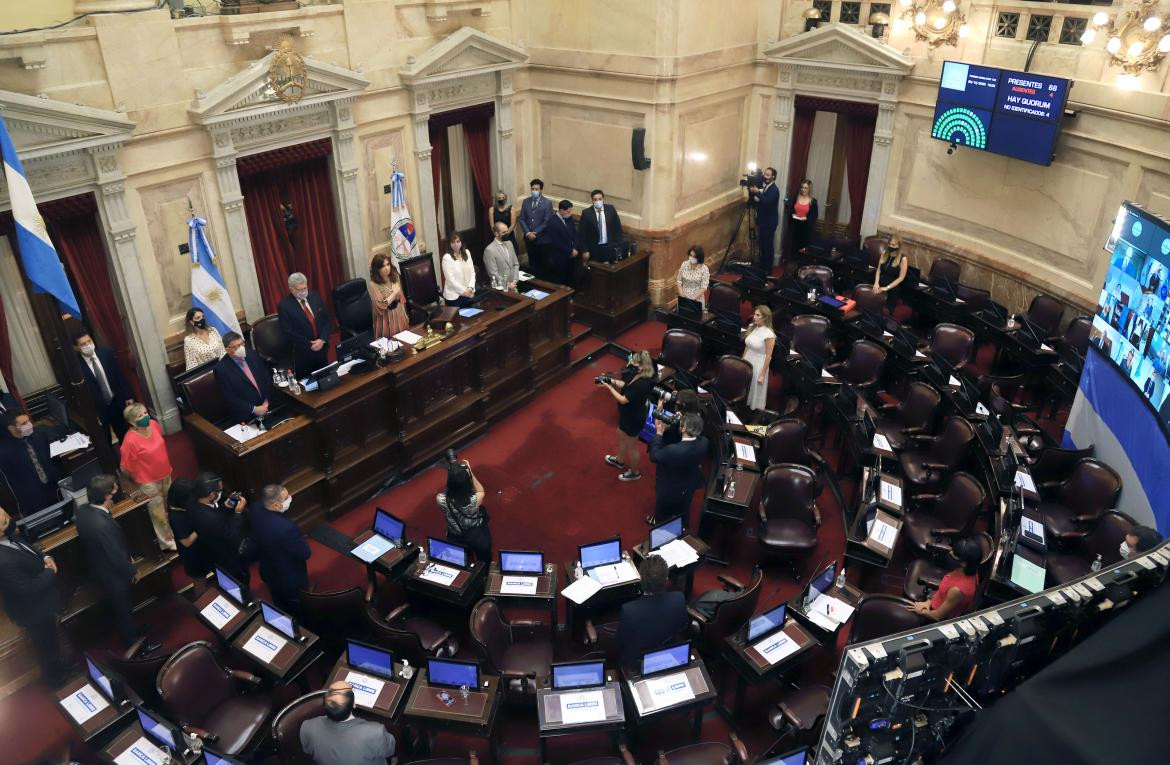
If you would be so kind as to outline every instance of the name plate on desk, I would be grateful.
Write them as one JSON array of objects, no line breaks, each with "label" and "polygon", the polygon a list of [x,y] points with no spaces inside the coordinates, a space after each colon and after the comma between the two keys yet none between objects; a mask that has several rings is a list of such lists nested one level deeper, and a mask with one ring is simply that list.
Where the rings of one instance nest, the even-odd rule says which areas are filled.
[{"label": "name plate on desk", "polygon": [[243,650],[255,657],[266,664],[271,664],[279,652],[288,642],[286,638],[281,636],[264,626],[260,626],[256,631],[243,645]]},{"label": "name plate on desk", "polygon": [[86,684],[82,687],[59,702],[62,707],[78,725],[82,725],[109,706],[107,700],[90,685]]},{"label": "name plate on desk", "polygon": [[349,671],[344,678],[345,682],[349,683],[354,693],[355,704],[367,708],[373,708],[385,685],[385,681],[356,671]]},{"label": "name plate on desk", "polygon": [[590,691],[574,693],[564,693],[559,696],[562,723],[569,725],[603,721],[607,718],[602,690]]},{"label": "name plate on desk", "polygon": [[394,543],[375,533],[367,540],[358,546],[351,550],[351,554],[363,561],[370,564],[395,547]]},{"label": "name plate on desk", "polygon": [[775,664],[799,650],[799,644],[782,631],[774,634],[752,645],[752,648],[760,654],[771,665]]},{"label": "name plate on desk", "polygon": [[[639,711],[652,711],[656,709],[661,709],[692,700],[695,696],[685,671],[660,677],[650,678],[642,681],[649,697],[649,710],[643,710],[639,704]],[[639,700],[639,694],[634,693],[635,700]]]},{"label": "name plate on desk", "polygon": [[873,447],[881,451],[893,454],[893,450],[891,445],[886,436],[880,433],[875,433],[872,442]]},{"label": "name plate on desk", "polygon": [[426,567],[419,575],[419,579],[445,586],[452,586],[459,572],[449,567],[434,563],[430,563]]},{"label": "name plate on desk", "polygon": [[201,616],[218,629],[224,629],[229,622],[239,614],[239,609],[223,595],[218,595],[205,607],[201,611]]},{"label": "name plate on desk", "polygon": [[900,511],[902,507],[903,493],[902,486],[894,481],[883,476],[880,480],[879,495],[879,503],[895,511]]},{"label": "name plate on desk", "polygon": [[756,462],[756,454],[755,449],[752,445],[736,441],[735,442],[735,452],[738,459],[754,463]]},{"label": "name plate on desk", "polygon": [[501,577],[500,594],[519,595],[535,595],[537,591],[538,581],[538,577],[532,576],[525,576],[505,574]]},{"label": "name plate on desk", "polygon": [[224,430],[225,433],[239,443],[244,443],[261,435],[261,431],[257,427],[246,424],[238,424]]},{"label": "name plate on desk", "polygon": [[115,765],[163,765],[170,762],[171,758],[161,749],[143,737],[139,737],[134,743],[114,759]]}]

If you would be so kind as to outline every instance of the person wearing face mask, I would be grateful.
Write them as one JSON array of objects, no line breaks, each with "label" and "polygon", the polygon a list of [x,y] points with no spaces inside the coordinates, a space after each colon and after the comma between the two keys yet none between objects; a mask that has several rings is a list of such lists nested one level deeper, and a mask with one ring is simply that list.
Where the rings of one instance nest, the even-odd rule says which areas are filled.
[{"label": "person wearing face mask", "polygon": [[135,402],[125,408],[124,416],[130,428],[123,439],[120,454],[120,468],[124,478],[128,478],[145,494],[149,497],[148,510],[158,543],[163,550],[176,551],[177,547],[167,520],[166,509],[166,498],[170,489],[172,469],[161,427],[150,416],[145,406]]},{"label": "person wearing face mask", "polygon": [[676,278],[679,296],[698,301],[706,306],[706,292],[709,286],[710,276],[709,268],[704,264],[705,254],[701,245],[695,244],[689,249],[687,259],[680,268]]},{"label": "person wearing face mask", "polygon": [[620,248],[624,241],[620,219],[614,206],[604,202],[604,192],[595,188],[591,193],[592,204],[582,212],[578,228],[580,241],[578,247],[581,252],[583,261],[594,260],[601,262],[611,262],[617,259]]},{"label": "person wearing face mask", "polygon": [[545,250],[547,266],[547,277],[550,281],[571,286],[575,283],[574,273],[578,255],[577,244],[577,226],[572,216],[573,206],[569,200],[563,199],[558,204],[558,208],[555,218],[547,230],[549,242]]},{"label": "person wearing face mask", "polygon": [[495,225],[495,236],[493,240],[484,250],[484,264],[490,278],[492,287],[499,289],[515,290],[519,277],[519,263],[512,243],[506,239],[507,228],[506,224],[498,221]]},{"label": "person wearing face mask", "polygon": [[53,434],[34,427],[29,415],[18,409],[8,410],[4,418],[7,436],[0,439],[0,472],[14,500],[14,506],[8,508],[16,518],[26,517],[59,501],[58,472],[49,453],[49,447]]},{"label": "person wearing face mask", "polygon": [[81,370],[95,405],[99,423],[103,429],[112,428],[119,440],[124,436],[128,427],[122,415],[123,409],[134,401],[134,395],[117,362],[114,352],[108,348],[96,346],[91,335],[85,330],[74,336],[74,349],[79,355]]},{"label": "person wearing face mask", "polygon": [[534,275],[544,278],[546,269],[544,250],[548,242],[548,226],[556,221],[552,220],[554,214],[551,202],[543,197],[544,182],[540,179],[535,177],[530,183],[530,196],[523,201],[517,222],[523,234],[528,255],[528,268]]},{"label": "person wearing face mask", "polygon": [[248,503],[242,495],[225,493],[222,477],[209,471],[199,474],[194,489],[194,500],[188,507],[187,514],[188,528],[196,534],[196,543],[201,554],[206,562],[223,570],[246,586],[250,581],[249,562],[252,551],[248,548],[253,544],[248,535],[247,524],[248,519],[244,512]]},{"label": "person wearing face mask", "polygon": [[192,307],[186,314],[186,323],[188,332],[184,338],[185,369],[189,371],[210,362],[218,361],[226,352],[221,337],[216,329],[208,324],[204,313],[201,309]]},{"label": "person wearing face mask", "polygon": [[259,562],[260,575],[272,595],[274,604],[299,619],[302,615],[300,592],[309,587],[307,564],[311,551],[296,522],[287,515],[293,500],[287,489],[279,484],[271,484],[264,487],[260,494],[260,507],[251,512],[251,536],[255,546],[255,555]]},{"label": "person wearing face mask", "polygon": [[58,615],[62,604],[57,565],[51,556],[44,554],[20,535],[13,520],[4,509],[0,507],[0,593],[3,597],[4,608],[13,622],[26,630],[30,643],[38,658],[42,680],[51,687],[59,686],[66,678],[62,665],[58,625]]},{"label": "person wearing face mask", "polygon": [[462,308],[472,306],[476,288],[476,275],[475,266],[470,254],[464,247],[459,232],[452,232],[449,237],[449,251],[440,259],[443,277],[443,297],[447,305]]},{"label": "person wearing face mask", "polygon": [[281,330],[291,346],[294,371],[299,376],[304,376],[327,365],[329,353],[329,341],[333,328],[333,322],[320,295],[314,291],[310,291],[307,276],[298,272],[290,275],[287,281],[289,294],[283,297],[277,307],[278,322]]},{"label": "person wearing face mask", "polygon": [[1163,540],[1161,534],[1153,528],[1141,524],[1132,528],[1125,536],[1119,547],[1120,558],[1124,560],[1146,552],[1158,546]]},{"label": "person wearing face mask", "polygon": [[515,237],[514,230],[517,223],[517,214],[514,206],[508,204],[508,198],[504,190],[497,190],[494,199],[494,205],[491,211],[491,225],[494,232],[497,223],[503,223],[506,228],[504,240],[512,244],[514,252],[518,247]]},{"label": "person wearing face mask", "polygon": [[229,332],[223,338],[227,353],[217,363],[214,369],[217,387],[228,408],[232,422],[243,423],[265,415],[269,412],[269,397],[271,385],[271,374],[267,366],[257,353],[247,353],[243,338],[234,332]]}]

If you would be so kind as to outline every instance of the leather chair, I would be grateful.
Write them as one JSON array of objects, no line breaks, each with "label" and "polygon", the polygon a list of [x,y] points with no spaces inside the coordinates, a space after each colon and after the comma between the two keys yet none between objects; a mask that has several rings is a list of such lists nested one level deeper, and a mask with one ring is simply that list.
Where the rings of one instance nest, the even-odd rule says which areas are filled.
[{"label": "leather chair", "polygon": [[164,647],[149,654],[140,654],[141,647],[148,638],[142,637],[124,651],[107,651],[104,656],[105,665],[120,676],[143,700],[146,706],[153,708],[162,707],[155,682],[161,668],[175,652]]},{"label": "leather chair", "polygon": [[506,620],[496,600],[486,596],[473,606],[470,616],[470,633],[490,668],[506,682],[505,688],[511,696],[534,700],[537,688],[536,677],[544,678],[550,675],[554,652],[551,638],[522,638],[518,633],[522,631],[532,632],[547,625],[534,621]]},{"label": "leather chair", "polygon": [[746,747],[733,731],[729,735],[730,745],[719,742],[701,742],[677,748],[666,753],[660,749],[654,765],[731,765],[748,762],[749,756]]},{"label": "leather chair", "polygon": [[961,417],[951,415],[944,423],[941,434],[937,436],[913,435],[911,440],[918,450],[901,452],[899,458],[903,474],[917,489],[929,489],[937,486],[943,476],[954,470],[965,457],[970,444],[975,438],[975,431],[968,421]]},{"label": "leather chair", "polygon": [[740,308],[741,298],[738,288],[729,284],[712,282],[709,287],[707,308],[711,313],[729,314],[741,318],[741,312]]},{"label": "leather chair", "polygon": [[1069,449],[1058,447],[1049,447],[1039,452],[1035,458],[1028,460],[1028,467],[1039,493],[1043,496],[1057,489],[1067,478],[1080,460],[1093,457],[1095,453],[1095,444],[1082,449]]},{"label": "leather chair", "polygon": [[710,656],[720,655],[726,639],[744,626],[755,611],[760,597],[763,577],[762,571],[758,566],[753,569],[751,582],[746,586],[732,577],[722,574],[717,575],[717,579],[723,584],[723,590],[732,594],[730,598],[714,603],[714,616],[707,617],[695,607],[694,600],[687,610],[693,623],[697,625],[700,641],[703,646],[711,649]]},{"label": "leather chair", "polygon": [[697,370],[701,359],[702,343],[701,337],[696,333],[688,329],[669,329],[663,336],[662,347],[658,360],[660,364],[692,374]]},{"label": "leather chair", "polygon": [[309,693],[294,700],[276,714],[271,726],[271,733],[281,765],[316,765],[314,760],[302,749],[299,734],[302,724],[310,719],[324,716],[323,706],[326,689]]},{"label": "leather chair", "polygon": [[431,254],[423,254],[400,261],[399,266],[410,322],[415,324],[424,322],[437,310],[441,296],[438,277]]},{"label": "leather chair", "polygon": [[862,597],[852,617],[848,641],[848,645],[880,638],[900,632],[917,628],[927,623],[926,618],[909,610],[912,602],[899,596],[884,594],[870,594]]},{"label": "leather chair", "polygon": [[822,520],[816,501],[820,493],[820,483],[814,471],[803,465],[784,463],[767,468],[763,477],[762,499],[758,509],[759,524],[758,539],[764,554],[783,558],[790,563],[794,580],[801,579],[793,563],[794,557],[807,555],[817,547],[819,530]]},{"label": "leather chair", "polygon": [[1086,355],[1092,326],[1092,318],[1085,316],[1077,316],[1072,319],[1067,326],[1064,334],[1059,343],[1061,348],[1071,348],[1082,358]]},{"label": "leather chair", "polygon": [[343,340],[372,330],[372,304],[365,278],[358,277],[344,282],[334,287],[332,294],[335,317]]},{"label": "leather chair", "polygon": [[1063,314],[1064,306],[1059,300],[1047,294],[1041,293],[1033,298],[1026,313],[1027,318],[1045,332],[1045,336],[1050,339],[1055,336],[1059,328],[1059,324]]},{"label": "leather chair", "polygon": [[703,387],[716,392],[729,404],[738,404],[746,401],[747,394],[753,382],[753,374],[752,365],[741,357],[729,354],[725,354],[717,360],[714,377],[703,382]]},{"label": "leather chair", "polygon": [[987,501],[987,491],[970,473],[958,472],[952,475],[943,493],[938,495],[919,495],[912,498],[915,507],[903,517],[905,536],[913,546],[923,553],[943,553],[948,552],[952,539],[969,534],[978,513]]},{"label": "leather chair", "polygon": [[1093,458],[1084,458],[1077,463],[1071,474],[1056,490],[1053,498],[1040,504],[1038,512],[1042,515],[1046,536],[1058,542],[1068,543],[1083,539],[1106,511],[1116,507],[1118,498],[1122,490],[1122,480],[1118,473],[1106,464]]},{"label": "leather chair", "polygon": [[964,307],[967,312],[976,312],[988,306],[991,302],[990,291],[961,284],[956,287],[956,297],[964,301],[966,305]]},{"label": "leather chair", "polygon": [[[253,750],[263,737],[272,708],[269,693],[259,691],[262,681],[253,674],[221,666],[210,644],[204,641],[197,641],[181,648],[165,662],[159,672],[156,683],[159,695],[174,720],[187,732],[196,734],[217,750],[230,756]],[[237,689],[240,682],[248,684],[255,692],[240,694]]]},{"label": "leather chair", "polygon": [[345,649],[347,638],[363,638],[367,625],[365,613],[367,597],[360,587],[351,587],[346,589],[320,592],[305,590],[300,592],[304,625],[318,636],[331,653],[339,653]]},{"label": "leather chair", "polygon": [[928,280],[931,285],[938,285],[944,282],[954,285],[958,284],[961,271],[961,267],[959,263],[949,258],[938,258],[933,262],[928,275]]},{"label": "leather chair", "polygon": [[365,611],[368,633],[374,643],[387,647],[398,657],[406,658],[415,666],[423,666],[427,658],[452,657],[458,650],[458,641],[451,631],[424,617],[406,617],[409,605],[405,603],[393,608],[384,618],[376,606],[368,603]]},{"label": "leather chair", "polygon": [[983,397],[990,411],[1011,424],[1018,443],[1024,448],[1029,455],[1038,453],[1051,446],[1056,446],[1054,439],[1033,419],[1024,413],[1030,410],[1030,405],[1013,403],[1012,398],[1019,396],[1004,388],[1003,383],[991,383],[989,390]]},{"label": "leather chair", "polygon": [[835,294],[835,290],[833,284],[834,275],[832,269],[827,266],[821,265],[808,265],[800,268],[797,272],[797,279],[803,282],[808,281],[814,281],[819,284],[821,292],[825,294]]},{"label": "leather chair", "polygon": [[1091,565],[1099,555],[1104,566],[1108,566],[1120,561],[1119,548],[1124,538],[1137,524],[1131,517],[1120,512],[1111,510],[1103,514],[1090,533],[1080,540],[1067,551],[1048,549],[1046,565],[1049,586],[1058,586],[1091,573]]},{"label": "leather chair", "polygon": [[762,444],[762,452],[767,466],[785,463],[793,463],[811,467],[815,472],[828,468],[827,463],[821,455],[809,449],[807,443],[807,425],[803,420],[796,418],[785,418],[773,422],[765,433]]},{"label": "leather chair", "polygon": [[832,346],[830,340],[830,329],[831,325],[828,319],[818,315],[806,314],[794,317],[791,323],[792,329],[792,339],[790,348],[801,353],[811,353],[820,357],[822,361],[826,361],[832,356]]},{"label": "leather chair", "polygon": [[279,321],[276,313],[262,318],[252,324],[251,335],[251,344],[270,367],[277,368],[292,368],[292,349],[279,326]]},{"label": "leather chair", "polygon": [[859,284],[854,288],[853,298],[856,303],[856,309],[878,316],[884,315],[887,307],[889,292],[876,292],[871,284]]},{"label": "leather chair", "polygon": [[179,392],[189,411],[202,417],[215,425],[223,424],[228,418],[228,410],[216,383],[213,364],[201,372],[187,377],[179,383]]},{"label": "leather chair", "polygon": [[937,354],[957,369],[965,367],[971,360],[975,344],[975,335],[970,329],[956,324],[943,322],[935,326],[931,333],[928,351]]},{"label": "leather chair", "polygon": [[[916,558],[907,567],[903,587],[906,597],[914,601],[922,601],[933,597],[945,575],[963,564],[950,554],[948,546],[948,552],[939,554],[935,559]],[[985,532],[981,532],[972,537],[980,546],[982,555],[980,565],[980,581],[985,581],[984,572],[995,552],[995,544],[990,535]]]},{"label": "leather chair", "polygon": [[865,255],[867,266],[876,268],[880,261],[881,256],[889,242],[889,237],[884,235],[873,235],[865,238],[862,243],[861,249]]},{"label": "leather chair", "polygon": [[914,436],[926,434],[933,424],[941,402],[941,394],[929,384],[919,381],[914,381],[909,384],[906,396],[899,404],[888,403],[879,405],[879,414],[875,421],[876,430],[885,436],[895,450],[901,451],[910,444],[910,439]]},{"label": "leather chair", "polygon": [[827,712],[831,691],[830,686],[819,684],[807,684],[790,693],[786,693],[781,701],[771,707],[768,713],[768,723],[780,735],[761,759],[765,759],[779,741],[789,734],[807,734],[817,728]]},{"label": "leather chair", "polygon": [[869,340],[859,339],[854,342],[846,359],[841,362],[826,365],[825,370],[847,383],[864,390],[874,388],[881,380],[887,355],[886,350],[879,344]]}]

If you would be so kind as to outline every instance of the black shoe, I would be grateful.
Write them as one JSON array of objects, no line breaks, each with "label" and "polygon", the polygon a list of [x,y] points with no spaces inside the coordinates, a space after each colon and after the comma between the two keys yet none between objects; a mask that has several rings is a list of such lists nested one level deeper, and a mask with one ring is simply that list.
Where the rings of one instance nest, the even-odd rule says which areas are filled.
[{"label": "black shoe", "polygon": [[149,655],[161,649],[163,645],[158,640],[146,639],[140,646],[137,655],[142,656]]}]

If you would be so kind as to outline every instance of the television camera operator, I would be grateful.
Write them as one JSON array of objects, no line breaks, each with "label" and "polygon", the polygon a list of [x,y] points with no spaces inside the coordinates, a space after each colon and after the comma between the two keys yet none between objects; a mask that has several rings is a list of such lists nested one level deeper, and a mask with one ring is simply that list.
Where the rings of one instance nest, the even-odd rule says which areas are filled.
[{"label": "television camera operator", "polygon": [[647,406],[657,377],[657,370],[651,355],[645,351],[630,353],[626,364],[617,377],[609,373],[595,377],[595,384],[603,386],[613,397],[618,405],[618,420],[617,455],[605,455],[606,463],[623,471],[618,478],[623,481],[634,481],[641,478],[640,467],[641,451],[638,437],[645,423]]},{"label": "television camera operator", "polygon": [[[703,417],[696,411],[683,411],[681,404],[673,415],[663,415],[660,408],[654,412],[656,435],[649,444],[649,458],[656,466],[656,498],[654,515],[645,519],[651,525],[665,521],[675,516],[682,516],[684,527],[690,528],[690,506],[694,491],[704,484],[703,464],[708,452],[708,439],[702,435]],[[668,430],[677,430],[677,437],[668,437]]]},{"label": "television camera operator", "polygon": [[771,274],[774,263],[774,240],[779,221],[779,211],[780,195],[775,183],[776,172],[774,168],[766,167],[761,174],[751,173],[740,183],[748,183],[749,206],[756,209],[757,239],[760,255],[759,263],[765,277]]}]

